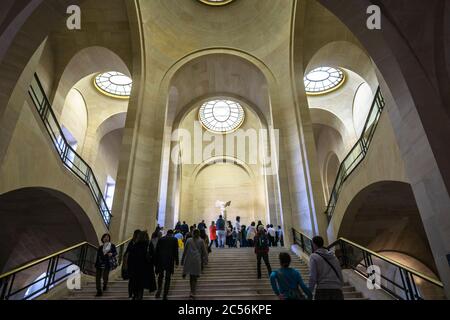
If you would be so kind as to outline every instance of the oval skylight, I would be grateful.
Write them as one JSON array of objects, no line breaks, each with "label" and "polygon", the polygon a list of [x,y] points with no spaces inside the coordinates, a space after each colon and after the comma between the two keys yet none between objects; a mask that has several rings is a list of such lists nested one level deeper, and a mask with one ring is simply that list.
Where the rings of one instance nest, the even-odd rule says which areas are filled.
[{"label": "oval skylight", "polygon": [[201,2],[209,5],[218,6],[224,5],[229,3],[235,0],[198,0]]},{"label": "oval skylight", "polygon": [[312,95],[324,94],[333,91],[337,89],[344,83],[345,77],[344,72],[340,69],[332,67],[320,67],[315,69],[308,73],[304,79],[306,93]]},{"label": "oval skylight", "polygon": [[203,104],[199,112],[199,118],[203,126],[208,130],[214,133],[218,133],[220,134],[232,132],[238,129],[243,124],[245,117],[245,112],[242,106],[237,102],[229,100],[212,100]]},{"label": "oval skylight", "polygon": [[95,85],[99,91],[109,96],[120,98],[127,98],[130,96],[132,88],[132,79],[126,75],[119,72],[111,71],[105,73],[99,74],[95,79]]}]

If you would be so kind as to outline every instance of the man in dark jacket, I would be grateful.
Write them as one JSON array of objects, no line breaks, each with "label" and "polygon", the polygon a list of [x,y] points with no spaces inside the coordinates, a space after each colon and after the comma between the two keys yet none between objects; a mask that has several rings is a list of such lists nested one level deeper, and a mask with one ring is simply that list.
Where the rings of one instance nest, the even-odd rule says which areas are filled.
[{"label": "man in dark jacket", "polygon": [[181,226],[181,230],[184,237],[189,231],[189,227],[188,225],[184,220],[182,225]]},{"label": "man in dark jacket", "polygon": [[255,247],[255,253],[257,256],[257,267],[258,279],[262,279],[261,270],[261,259],[263,259],[268,271],[269,277],[272,272],[271,265],[270,265],[268,253],[269,253],[269,241],[268,237],[265,232],[264,227],[265,226],[260,225],[258,229],[258,233],[254,239]]},{"label": "man in dark jacket", "polygon": [[156,263],[156,272],[158,275],[158,290],[156,294],[156,298],[160,298],[162,289],[163,281],[165,277],[163,297],[164,300],[167,300],[167,296],[169,291],[170,285],[171,277],[174,273],[175,265],[179,267],[179,252],[178,241],[173,235],[173,230],[169,230],[166,236],[160,239],[157,244],[155,257]]}]

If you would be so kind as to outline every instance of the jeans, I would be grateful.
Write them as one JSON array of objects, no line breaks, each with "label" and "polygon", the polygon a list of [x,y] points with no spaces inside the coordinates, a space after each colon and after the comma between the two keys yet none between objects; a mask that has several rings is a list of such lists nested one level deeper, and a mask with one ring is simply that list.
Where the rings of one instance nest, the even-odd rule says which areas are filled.
[{"label": "jeans", "polygon": [[157,296],[160,296],[161,292],[163,288],[163,281],[165,277],[164,290],[163,295],[163,299],[166,299],[169,291],[170,286],[171,278],[172,275],[170,271],[164,270],[158,275],[158,287]]},{"label": "jeans", "polygon": [[225,247],[226,239],[226,231],[224,230],[217,230],[218,241],[219,245],[220,248],[224,248]]},{"label": "jeans", "polygon": [[[107,287],[109,279],[109,275],[110,271],[109,269],[105,269],[97,268],[96,271],[96,288],[98,293],[102,292],[102,288],[104,291]],[[102,286],[101,281],[103,278],[103,289]]]},{"label": "jeans", "polygon": [[258,253],[257,256],[257,271],[259,280],[262,276],[261,271],[261,260],[262,258],[267,268],[269,276],[272,272],[271,266],[269,260],[268,253]]},{"label": "jeans", "polygon": [[214,242],[217,249],[218,247],[218,239],[213,239],[215,240],[211,240],[210,243],[209,248],[211,248]]}]

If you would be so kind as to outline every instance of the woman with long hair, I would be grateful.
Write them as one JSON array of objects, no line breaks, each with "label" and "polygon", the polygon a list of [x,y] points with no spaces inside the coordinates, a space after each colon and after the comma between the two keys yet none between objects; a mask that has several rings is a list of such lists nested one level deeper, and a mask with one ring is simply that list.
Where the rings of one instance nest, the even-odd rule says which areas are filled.
[{"label": "woman with long hair", "polygon": [[[104,291],[108,290],[107,289],[109,278],[109,272],[117,268],[117,252],[116,247],[111,241],[111,236],[108,234],[104,234],[101,239],[102,245],[100,245],[97,251],[96,264],[95,262],[96,272],[96,286],[97,292],[96,296],[102,296]],[[103,288],[101,282],[101,281],[103,278]]]},{"label": "woman with long hair", "polygon": [[[138,236],[142,232],[139,230],[135,230],[134,234],[132,239],[128,245],[123,257],[122,268],[122,278],[125,280],[129,280],[128,260],[130,251],[132,250],[137,241]],[[129,295],[129,299],[133,298],[134,289],[132,286],[133,284],[130,280],[129,283],[128,289]]]},{"label": "woman with long hair", "polygon": [[131,284],[130,285],[133,289],[133,300],[143,300],[144,289],[148,289],[150,293],[156,292],[156,283],[154,269],[154,262],[155,250],[147,232],[143,232],[139,233],[136,244],[133,247],[129,254],[128,265],[129,275]]},{"label": "woman with long hair", "polygon": [[188,275],[190,276],[190,299],[193,300],[195,299],[196,290],[198,278],[200,277],[202,270],[202,261],[205,261],[207,254],[205,243],[200,237],[200,230],[193,230],[193,237],[188,239],[185,245],[185,249],[183,253],[182,261],[183,269],[183,279]]}]

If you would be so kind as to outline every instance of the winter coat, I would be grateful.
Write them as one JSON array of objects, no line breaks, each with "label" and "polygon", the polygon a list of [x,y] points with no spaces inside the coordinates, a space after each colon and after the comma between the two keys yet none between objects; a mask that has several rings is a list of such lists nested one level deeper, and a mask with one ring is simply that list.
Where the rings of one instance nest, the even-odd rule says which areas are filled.
[{"label": "winter coat", "polygon": [[170,237],[166,236],[166,237],[161,238],[158,242],[156,249],[156,260],[155,258],[156,271],[157,275],[163,271],[167,271],[173,274],[174,272],[174,266],[179,264],[179,250],[178,239],[174,237]]},{"label": "winter coat", "polygon": [[202,261],[207,261],[207,251],[205,243],[201,238],[195,239],[191,238],[187,240],[185,245],[185,249],[183,253],[182,261],[183,267],[183,275],[201,276],[201,271]]},{"label": "winter coat", "polygon": [[134,283],[141,285],[144,289],[148,289],[152,292],[156,290],[156,284],[154,270],[154,251],[153,244],[149,241],[145,241],[136,243],[130,250],[128,257],[128,272],[130,279]]},{"label": "winter coat", "polygon": [[100,246],[97,251],[97,255],[96,259],[95,266],[98,269],[102,269],[111,270],[117,267],[117,252],[116,248],[114,244],[111,244],[111,248],[110,253],[112,253],[112,256],[106,255],[103,254],[103,245]]}]

